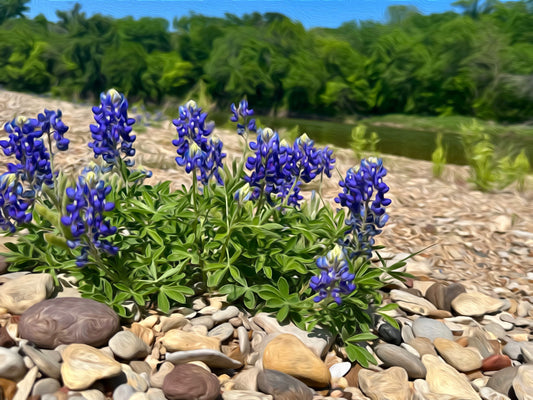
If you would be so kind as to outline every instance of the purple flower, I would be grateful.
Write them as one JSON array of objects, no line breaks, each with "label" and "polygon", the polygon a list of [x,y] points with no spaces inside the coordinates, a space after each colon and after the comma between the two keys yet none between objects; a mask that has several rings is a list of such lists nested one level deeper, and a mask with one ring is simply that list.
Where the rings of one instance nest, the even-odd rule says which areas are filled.
[{"label": "purple flower", "polygon": [[99,178],[100,171],[98,167],[94,166],[85,169],[79,178],[75,188],[70,187],[65,190],[70,203],[66,206],[66,214],[61,217],[61,222],[64,226],[68,226],[74,239],[67,242],[70,248],[81,247],[81,254],[77,259],[76,263],[79,267],[83,267],[88,261],[88,255],[92,248],[97,249],[109,254],[113,255],[118,252],[118,247],[112,245],[109,241],[102,238],[115,234],[118,228],[110,225],[104,214],[114,209],[114,203],[106,201],[106,197],[112,190],[111,186],[107,186],[105,182]]},{"label": "purple flower", "polygon": [[[229,118],[233,122],[237,122],[237,133],[242,136],[246,133],[246,129],[251,132],[256,132],[257,130],[256,123],[255,119],[248,119],[248,117],[254,115],[254,111],[248,108],[248,102],[244,99],[239,103],[239,107],[237,109],[234,103],[231,104],[231,112],[234,114]],[[239,122],[240,118],[243,121]]]},{"label": "purple flower", "polygon": [[137,136],[131,135],[132,127],[136,120],[132,118],[128,118],[128,103],[124,95],[118,92],[114,89],[110,89],[107,93],[100,93],[101,106],[91,108],[97,125],[90,125],[93,141],[87,145],[94,150],[94,158],[102,157],[104,161],[108,164],[106,170],[111,169],[113,165],[119,166],[119,162],[122,153],[125,164],[129,167],[134,166],[134,160],[127,158],[135,156],[135,150],[132,145]]},{"label": "purple flower", "polygon": [[349,270],[345,255],[345,250],[337,244],[334,249],[328,252],[326,256],[318,258],[316,264],[321,270],[319,275],[311,278],[310,283],[310,288],[319,293],[314,298],[314,302],[319,302],[331,296],[337,304],[342,304],[341,294],[349,295],[357,288],[353,281],[355,277]]},{"label": "purple flower", "polygon": [[62,115],[61,109],[56,112],[45,109],[43,114],[38,114],[38,120],[40,124],[40,128],[42,133],[53,134],[53,137],[56,143],[56,146],[59,151],[64,151],[68,150],[69,140],[64,138],[64,134],[68,131],[69,127],[65,125],[61,119]]},{"label": "purple flower", "polygon": [[223,158],[227,155],[222,152],[223,145],[219,138],[212,134],[214,127],[213,123],[206,123],[207,113],[201,113],[202,109],[192,100],[184,106],[180,106],[179,111],[179,118],[172,121],[176,128],[179,137],[171,142],[177,147],[177,154],[176,161],[179,166],[184,166],[187,173],[194,172],[196,179],[200,181],[203,185],[207,185],[212,176],[214,177],[221,186],[223,182],[219,172],[223,165]]},{"label": "purple flower", "polygon": [[18,224],[29,223],[32,219],[32,213],[28,211],[30,206],[33,202],[33,198],[29,198],[24,196],[22,184],[18,180],[17,173],[7,172],[0,176],[0,228],[14,233]]},{"label": "purple flower", "polygon": [[362,160],[360,166],[349,169],[345,179],[339,183],[343,190],[335,199],[336,202],[348,208],[349,213],[346,224],[350,227],[346,234],[352,234],[355,242],[356,251],[350,256],[364,256],[370,259],[374,242],[373,237],[380,233],[388,220],[385,207],[392,203],[390,199],[385,198],[385,194],[389,191],[389,187],[382,181],[387,172],[381,159],[371,157]]}]

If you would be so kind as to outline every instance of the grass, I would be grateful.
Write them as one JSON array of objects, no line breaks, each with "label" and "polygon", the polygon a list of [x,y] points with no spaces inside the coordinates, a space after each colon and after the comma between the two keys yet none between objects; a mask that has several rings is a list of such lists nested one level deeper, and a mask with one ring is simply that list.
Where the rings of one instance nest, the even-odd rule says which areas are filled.
[{"label": "grass", "polygon": [[[464,116],[443,116],[439,117],[429,116],[421,116],[398,114],[390,114],[383,116],[372,117],[362,120],[366,125],[389,125],[407,129],[448,133],[458,133],[460,124],[470,124],[473,118]],[[491,121],[478,120],[478,122],[488,133],[497,135],[510,133],[525,136],[529,136],[533,137],[533,125],[521,124],[509,124],[505,125]]]}]

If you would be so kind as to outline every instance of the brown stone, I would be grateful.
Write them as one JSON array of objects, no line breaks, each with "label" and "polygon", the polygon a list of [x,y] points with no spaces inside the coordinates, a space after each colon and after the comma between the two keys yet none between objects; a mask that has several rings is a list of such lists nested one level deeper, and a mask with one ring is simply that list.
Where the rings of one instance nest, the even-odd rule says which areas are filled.
[{"label": "brown stone", "polygon": [[266,369],[276,370],[292,376],[300,380],[309,386],[316,388],[328,387],[331,377],[329,370],[321,359],[316,356],[302,341],[295,336],[290,334],[282,334],[277,336],[267,344],[263,353],[263,367]]},{"label": "brown stone", "polygon": [[154,339],[154,334],[153,330],[139,323],[134,322],[131,326],[130,330],[143,341],[146,345],[151,346],[152,343]]},{"label": "brown stone", "polygon": [[428,300],[440,310],[445,310],[445,306],[444,302],[446,289],[446,286],[437,282],[430,286],[427,290],[424,297]]},{"label": "brown stone", "polygon": [[359,371],[361,371],[363,367],[361,365],[357,364],[355,364],[344,377],[347,380],[349,387],[353,387],[357,388],[359,387],[358,378]]},{"label": "brown stone", "polygon": [[61,344],[81,343],[96,347],[104,346],[108,341],[120,328],[119,316],[108,306],[93,300],[84,298],[71,298],[65,297],[46,300],[34,305],[24,312],[20,319],[18,327],[20,337],[29,340],[39,347],[52,349]]},{"label": "brown stone", "polygon": [[7,330],[4,326],[0,326],[0,347],[4,347],[8,348],[11,347],[16,346],[16,342],[13,339],[9,334]]},{"label": "brown stone", "polygon": [[275,370],[266,369],[259,372],[257,378],[257,382],[258,390],[264,393],[272,395],[275,400],[313,400],[313,394],[310,388],[297,379],[291,376]]},{"label": "brown stone", "polygon": [[17,390],[17,386],[16,382],[13,381],[8,379],[2,378],[0,378],[0,390],[1,390],[3,394],[3,398],[7,400],[12,400]]},{"label": "brown stone", "polygon": [[495,354],[486,358],[482,361],[482,365],[481,369],[484,371],[496,371],[511,366],[511,359],[505,355]]},{"label": "brown stone", "polygon": [[191,332],[187,332],[180,329],[172,329],[165,333],[165,334],[161,340],[161,342],[169,352],[180,351],[185,351],[203,349],[210,349],[220,351],[220,339],[215,337],[210,337],[204,336]]},{"label": "brown stone", "polygon": [[442,338],[436,338],[433,343],[440,355],[445,359],[447,363],[451,365],[459,371],[464,372],[476,370],[480,368],[482,364],[482,360],[478,352],[469,348],[465,348],[453,341]]},{"label": "brown stone", "polygon": [[452,312],[452,308],[451,304],[454,299],[459,295],[466,292],[466,290],[464,286],[460,283],[452,283],[451,285],[447,286],[445,290],[444,301],[442,305],[444,307],[441,309]]},{"label": "brown stone", "polygon": [[220,394],[220,384],[217,376],[196,365],[188,364],[181,364],[175,366],[172,371],[165,376],[163,383],[162,389],[167,399],[172,400],[214,400],[218,398]]}]

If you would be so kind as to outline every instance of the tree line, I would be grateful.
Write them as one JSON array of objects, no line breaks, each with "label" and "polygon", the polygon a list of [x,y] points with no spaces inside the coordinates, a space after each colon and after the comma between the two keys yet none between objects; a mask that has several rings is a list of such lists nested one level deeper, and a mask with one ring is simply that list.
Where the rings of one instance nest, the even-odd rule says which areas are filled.
[{"label": "tree line", "polygon": [[0,85],[11,90],[49,93],[66,98],[92,99],[111,86],[127,94],[130,99],[159,104],[167,100],[202,96],[222,108],[244,96],[259,111],[273,114],[338,116],[404,113],[431,115],[466,115],[501,121],[527,121],[533,119],[533,1],[458,0],[455,4],[465,11],[423,15],[411,6],[389,6],[387,22],[348,22],[335,29],[325,28],[305,29],[302,24],[278,13],[236,15],[228,14],[223,17],[209,17],[192,13],[173,20],[172,29],[167,19],[146,17],[135,20],[131,17],[116,19],[98,14],[88,17],[77,4],[69,11],[57,11],[58,22],[48,21],[42,14],[31,19],[24,17],[27,0],[5,0],[0,5]]}]

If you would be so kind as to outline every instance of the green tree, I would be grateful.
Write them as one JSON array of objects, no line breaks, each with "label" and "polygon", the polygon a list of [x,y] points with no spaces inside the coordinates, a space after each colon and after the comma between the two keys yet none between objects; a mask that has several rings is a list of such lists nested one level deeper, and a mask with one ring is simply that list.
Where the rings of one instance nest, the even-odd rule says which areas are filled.
[{"label": "green tree", "polygon": [[15,18],[25,18],[24,13],[30,10],[26,4],[30,1],[28,0],[2,0],[0,3],[0,26],[4,22],[10,19]]}]

